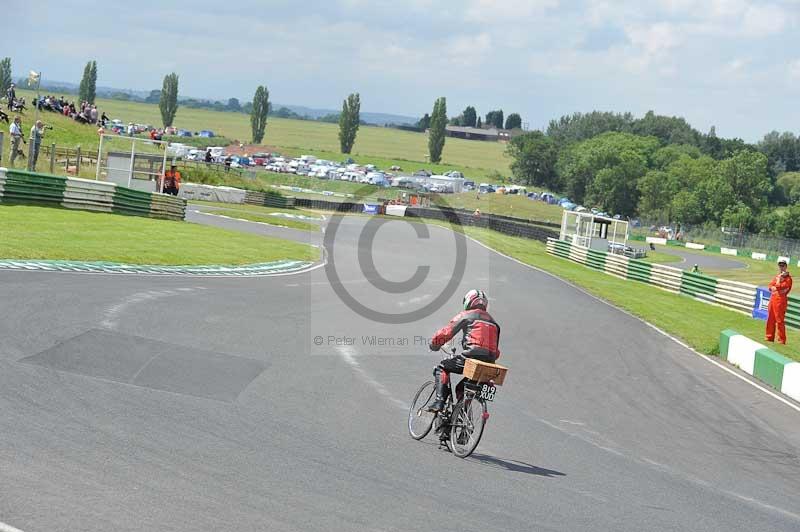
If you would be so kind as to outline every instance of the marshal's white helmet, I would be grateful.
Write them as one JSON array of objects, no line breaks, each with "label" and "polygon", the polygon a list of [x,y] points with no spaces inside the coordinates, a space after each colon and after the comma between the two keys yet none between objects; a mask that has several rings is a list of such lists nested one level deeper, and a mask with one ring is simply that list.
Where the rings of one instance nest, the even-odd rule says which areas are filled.
[{"label": "marshal's white helmet", "polygon": [[466,293],[463,299],[463,306],[464,310],[481,309],[486,310],[488,307],[488,299],[486,295],[482,290],[472,289]]}]

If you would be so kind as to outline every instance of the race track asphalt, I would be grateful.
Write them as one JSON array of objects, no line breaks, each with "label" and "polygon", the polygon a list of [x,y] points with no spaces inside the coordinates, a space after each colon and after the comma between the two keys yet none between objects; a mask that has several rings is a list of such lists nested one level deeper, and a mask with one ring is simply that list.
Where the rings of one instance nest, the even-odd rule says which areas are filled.
[{"label": "race track asphalt", "polygon": [[681,257],[682,261],[678,263],[670,263],[665,265],[675,267],[686,270],[691,270],[696,263],[701,271],[706,270],[719,270],[743,268],[747,265],[740,261],[728,258],[702,253],[695,253],[678,248],[666,246],[657,246],[656,251],[658,252]]},{"label": "race track asphalt", "polygon": [[[330,266],[297,275],[255,278],[138,277],[36,272],[0,272],[0,521],[28,532],[60,530],[110,531],[289,530],[348,531],[398,530],[523,531],[797,531],[800,527],[800,414],[631,317],[546,274],[525,267],[469,241],[459,262],[453,232],[434,226],[419,238],[411,224],[354,217],[342,220],[329,255],[340,282],[330,283]],[[461,294],[474,285],[488,290],[493,316],[502,324],[502,363],[512,368],[493,405],[484,437],[474,456],[463,461],[437,448],[431,438],[417,443],[406,434],[406,404],[438,359],[420,344],[457,311]],[[425,316],[415,313],[444,290],[461,264],[465,270],[444,305]],[[376,321],[374,312],[411,313],[409,323],[389,324]],[[416,289],[400,289],[420,265],[429,267],[426,280]],[[376,222],[373,260],[357,251],[368,250],[365,227]],[[379,289],[380,275],[387,277],[392,295]],[[372,310],[352,311],[358,302]]]}]

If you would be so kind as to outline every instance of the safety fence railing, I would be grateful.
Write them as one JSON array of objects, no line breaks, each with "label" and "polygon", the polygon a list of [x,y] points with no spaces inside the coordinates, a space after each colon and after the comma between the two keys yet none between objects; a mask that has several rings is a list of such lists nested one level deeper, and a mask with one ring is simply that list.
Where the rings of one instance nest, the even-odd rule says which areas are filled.
[{"label": "safety fence railing", "polygon": [[172,196],[135,190],[106,182],[56,176],[13,169],[0,168],[0,204],[58,205],[65,208],[123,214],[175,220],[184,220],[186,201]]}]

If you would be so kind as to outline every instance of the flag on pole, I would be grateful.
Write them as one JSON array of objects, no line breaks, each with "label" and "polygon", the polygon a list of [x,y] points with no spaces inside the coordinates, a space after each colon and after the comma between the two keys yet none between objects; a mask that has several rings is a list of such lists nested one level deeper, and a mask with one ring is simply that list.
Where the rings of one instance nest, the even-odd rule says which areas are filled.
[{"label": "flag on pole", "polygon": [[27,82],[29,86],[35,86],[38,84],[39,80],[41,74],[37,72],[31,70],[29,74],[29,76]]}]

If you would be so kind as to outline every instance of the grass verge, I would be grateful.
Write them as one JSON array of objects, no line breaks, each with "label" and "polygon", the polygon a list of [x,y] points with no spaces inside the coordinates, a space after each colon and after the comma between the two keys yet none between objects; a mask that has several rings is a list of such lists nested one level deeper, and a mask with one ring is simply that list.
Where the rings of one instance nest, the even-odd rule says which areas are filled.
[{"label": "grass verge", "polygon": [[214,264],[237,265],[287,259],[313,261],[319,259],[319,250],[313,246],[276,238],[271,238],[189,223],[110,214],[78,211],[49,207],[1,205],[0,210],[0,259],[36,259],[109,261],[136,264],[171,265],[191,265]]},{"label": "grass verge", "polygon": [[218,207],[229,210],[244,211],[252,212],[257,214],[268,215],[272,213],[280,213],[300,215],[318,220],[322,220],[319,214],[308,210],[292,208],[281,208],[247,204],[238,204],[197,200],[189,200],[189,205]]},{"label": "grass verge", "polygon": [[276,226],[308,231],[319,231],[318,226],[312,223],[305,222],[279,216],[272,216],[268,214],[261,214],[243,210],[227,209],[219,209],[221,210],[209,211],[209,214],[222,215],[233,218],[237,218],[255,222],[265,223]]}]

